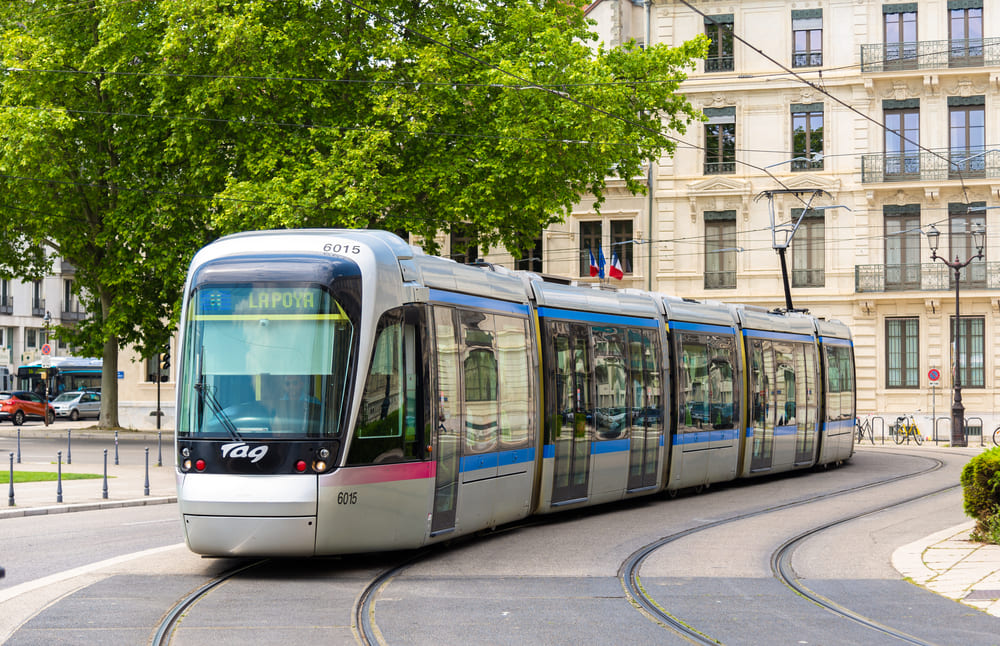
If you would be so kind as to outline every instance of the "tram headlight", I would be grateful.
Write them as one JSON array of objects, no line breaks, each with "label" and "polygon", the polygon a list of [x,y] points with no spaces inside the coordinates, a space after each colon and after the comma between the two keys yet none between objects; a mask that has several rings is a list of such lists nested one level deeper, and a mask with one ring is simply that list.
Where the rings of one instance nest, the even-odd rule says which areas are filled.
[{"label": "tram headlight", "polygon": [[313,463],[313,470],[318,473],[326,472],[327,468],[327,463],[323,460],[318,460]]},{"label": "tram headlight", "polygon": [[185,471],[190,471],[190,470],[192,466],[192,461],[189,459],[185,459],[182,463],[182,469]]},{"label": "tram headlight", "polygon": [[321,448],[318,453],[319,457],[324,460],[328,458],[330,454],[329,450],[326,448]]}]

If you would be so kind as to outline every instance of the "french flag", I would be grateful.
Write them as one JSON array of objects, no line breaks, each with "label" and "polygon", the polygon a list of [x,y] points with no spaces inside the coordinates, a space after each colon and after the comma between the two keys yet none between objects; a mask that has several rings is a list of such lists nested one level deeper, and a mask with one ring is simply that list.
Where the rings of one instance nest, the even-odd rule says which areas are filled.
[{"label": "french flag", "polygon": [[[606,263],[602,247],[599,247],[598,268],[599,268],[598,275],[600,279],[604,279],[605,275],[605,269]],[[591,270],[593,276],[593,267]]]},{"label": "french flag", "polygon": [[622,280],[624,275],[623,268],[617,253],[612,251],[611,265],[609,269],[609,275],[613,278],[620,280]]},{"label": "french flag", "polygon": [[593,277],[598,275],[599,269],[592,250],[588,249],[589,256],[590,270],[590,276]]}]

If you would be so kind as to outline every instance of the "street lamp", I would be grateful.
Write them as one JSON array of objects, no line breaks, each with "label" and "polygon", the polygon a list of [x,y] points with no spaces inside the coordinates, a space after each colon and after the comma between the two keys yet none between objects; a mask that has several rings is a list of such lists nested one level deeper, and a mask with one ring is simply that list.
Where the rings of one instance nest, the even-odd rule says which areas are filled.
[{"label": "street lamp", "polygon": [[985,242],[986,229],[983,225],[976,223],[970,227],[977,253],[963,262],[956,256],[955,261],[950,261],[936,253],[939,245],[940,232],[932,225],[926,234],[932,254],[932,260],[939,260],[954,271],[955,297],[955,323],[953,332],[954,346],[954,397],[952,409],[951,442],[952,447],[963,447],[967,446],[964,421],[964,407],[962,403],[961,388],[961,354],[959,346],[959,336],[961,331],[960,316],[960,271],[975,260],[984,258],[983,250]]}]

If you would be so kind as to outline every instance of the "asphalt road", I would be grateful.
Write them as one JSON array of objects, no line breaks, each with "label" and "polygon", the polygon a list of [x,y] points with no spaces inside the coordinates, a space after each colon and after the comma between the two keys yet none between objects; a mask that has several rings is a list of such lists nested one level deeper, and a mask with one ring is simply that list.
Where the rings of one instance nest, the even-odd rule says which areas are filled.
[{"label": "asphalt road", "polygon": [[[660,537],[809,496],[814,502],[698,530],[656,552],[641,568],[642,586],[669,612],[725,644],[865,644],[900,643],[807,602],[774,579],[769,557],[783,541],[812,527],[954,484],[964,458],[944,450],[911,455],[902,449],[864,449],[844,468],[724,487],[672,500],[658,497],[560,517],[556,521],[499,532],[438,549],[390,579],[377,591],[372,618],[386,644],[563,644],[574,646],[631,643],[690,643],[633,608],[623,590],[618,571],[630,554]],[[184,549],[175,505],[168,505],[0,520],[0,563],[7,567],[7,578],[0,581],[0,642],[17,646],[41,644],[147,644],[169,607],[211,578],[246,562],[230,559],[201,559]],[[839,525],[807,540],[792,556],[797,576],[829,598],[917,636],[922,644],[1000,644],[1000,621],[901,580],[888,561],[894,548],[964,520],[957,488]],[[384,555],[266,562],[224,583],[187,611],[173,635],[172,644],[357,643],[352,610],[359,595],[377,574],[407,555]],[[926,467],[933,456],[944,457],[946,467],[920,477],[842,495],[831,494],[864,483]]]}]

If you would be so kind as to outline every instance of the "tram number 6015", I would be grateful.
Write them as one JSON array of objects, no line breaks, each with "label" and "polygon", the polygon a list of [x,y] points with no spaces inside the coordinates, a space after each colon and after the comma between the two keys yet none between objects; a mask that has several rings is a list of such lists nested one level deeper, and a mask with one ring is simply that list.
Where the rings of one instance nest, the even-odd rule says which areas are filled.
[{"label": "tram number 6015", "polygon": [[338,493],[337,502],[340,505],[353,505],[357,504],[358,500],[358,495],[357,491],[342,491]]},{"label": "tram number 6015", "polygon": [[326,243],[323,247],[323,252],[328,253],[361,254],[361,246],[356,244],[352,245],[348,244],[334,243]]}]

